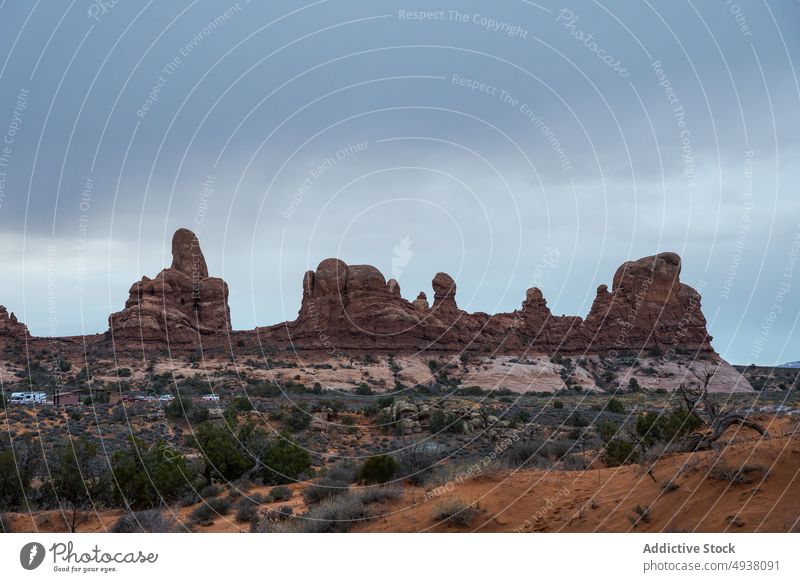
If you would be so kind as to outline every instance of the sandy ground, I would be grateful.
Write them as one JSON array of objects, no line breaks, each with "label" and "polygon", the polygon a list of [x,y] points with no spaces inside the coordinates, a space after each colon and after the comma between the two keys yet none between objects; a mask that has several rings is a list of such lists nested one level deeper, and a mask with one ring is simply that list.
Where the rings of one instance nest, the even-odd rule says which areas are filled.
[{"label": "sandy ground", "polygon": [[[417,489],[406,491],[402,499],[385,508],[383,516],[358,530],[370,532],[437,532],[460,531],[498,532],[775,532],[800,531],[800,438],[795,436],[735,443],[722,452],[707,452],[688,455],[668,455],[659,460],[652,470],[653,478],[639,465],[574,472],[519,471],[490,474],[459,484],[440,495]],[[476,509],[476,514],[466,526],[456,527],[446,522],[436,522],[432,517],[434,507],[453,497],[458,497]],[[733,483],[711,477],[717,463],[728,467],[761,466],[769,471],[766,477],[758,470],[745,474],[743,483]],[[646,507],[646,520],[640,516]]]}]

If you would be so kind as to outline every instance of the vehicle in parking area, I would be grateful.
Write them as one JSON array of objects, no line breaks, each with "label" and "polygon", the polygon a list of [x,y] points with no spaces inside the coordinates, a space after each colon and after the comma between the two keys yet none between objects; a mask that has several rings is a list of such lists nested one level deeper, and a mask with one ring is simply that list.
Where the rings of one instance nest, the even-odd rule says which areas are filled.
[{"label": "vehicle in parking area", "polygon": [[47,396],[46,392],[15,392],[11,394],[9,402],[12,404],[45,404]]},{"label": "vehicle in parking area", "polygon": [[218,394],[205,394],[201,399],[202,401],[206,401],[219,402],[220,399]]},{"label": "vehicle in parking area", "polygon": [[175,396],[174,396],[170,394],[162,394],[158,399],[159,401],[164,402],[169,402],[175,400]]}]

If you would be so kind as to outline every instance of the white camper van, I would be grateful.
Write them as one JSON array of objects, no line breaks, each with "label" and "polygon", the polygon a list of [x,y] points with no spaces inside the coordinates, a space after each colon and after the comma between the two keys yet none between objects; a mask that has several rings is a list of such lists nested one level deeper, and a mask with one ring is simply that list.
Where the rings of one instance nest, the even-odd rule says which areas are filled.
[{"label": "white camper van", "polygon": [[45,392],[13,392],[9,401],[12,404],[24,404],[28,405],[39,404],[45,404],[47,396]]}]

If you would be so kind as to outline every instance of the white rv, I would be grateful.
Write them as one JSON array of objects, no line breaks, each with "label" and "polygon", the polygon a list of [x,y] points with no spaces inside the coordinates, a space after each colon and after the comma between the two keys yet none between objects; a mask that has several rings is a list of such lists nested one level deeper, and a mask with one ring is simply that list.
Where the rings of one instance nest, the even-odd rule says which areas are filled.
[{"label": "white rv", "polygon": [[45,404],[47,396],[45,392],[34,392],[31,391],[27,392],[13,392],[9,401],[12,404],[19,404],[34,405]]}]

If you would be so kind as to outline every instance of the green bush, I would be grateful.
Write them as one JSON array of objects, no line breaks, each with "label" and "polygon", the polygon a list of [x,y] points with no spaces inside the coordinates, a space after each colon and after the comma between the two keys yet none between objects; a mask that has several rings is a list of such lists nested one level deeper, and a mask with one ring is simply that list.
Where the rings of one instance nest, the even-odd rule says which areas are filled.
[{"label": "green bush", "polygon": [[191,483],[196,475],[178,451],[159,441],[149,447],[139,439],[132,437],[128,448],[117,451],[112,457],[112,470],[114,478],[113,489],[114,500],[117,504],[129,506],[134,509],[147,509],[165,502],[177,501],[191,491]]},{"label": "green bush", "polygon": [[354,391],[356,395],[369,396],[374,394],[374,390],[364,383],[362,383]]},{"label": "green bush", "polygon": [[307,451],[282,436],[271,443],[260,458],[263,468],[261,472],[265,483],[283,484],[297,480],[300,475],[309,471],[311,467],[311,460]]},{"label": "green bush", "polygon": [[649,446],[657,442],[670,442],[698,428],[700,424],[699,419],[694,415],[682,410],[678,410],[663,414],[649,412],[637,418],[636,431],[645,445]]},{"label": "green bush", "polygon": [[559,400],[553,400],[553,402],[552,404],[554,409],[563,409],[564,405],[563,401]]},{"label": "green bush", "polygon": [[429,422],[429,429],[432,434],[436,434],[444,431],[447,427],[447,415],[441,410],[436,409],[432,412]]},{"label": "green bush", "polygon": [[218,426],[208,422],[203,422],[195,432],[194,446],[199,450],[205,462],[205,475],[208,482],[215,478],[220,480],[231,481],[239,478],[253,466],[254,462],[251,458],[243,453],[238,440],[227,426]]},{"label": "green bush", "polygon": [[623,414],[625,413],[625,408],[622,402],[616,398],[611,397],[607,404],[607,410],[612,413]]},{"label": "green bush", "polygon": [[244,396],[236,396],[231,402],[231,407],[235,410],[243,412],[251,411],[255,409],[254,405],[250,399]]},{"label": "green bush", "polygon": [[366,460],[359,473],[359,480],[369,484],[378,484],[390,481],[396,473],[399,467],[397,461],[392,457],[388,455],[377,455]]},{"label": "green bush", "polygon": [[175,419],[183,419],[189,416],[194,407],[192,399],[186,396],[178,395],[175,399],[169,402],[164,408],[165,413],[168,418]]},{"label": "green bush", "polygon": [[617,433],[619,429],[618,425],[616,423],[609,421],[602,421],[597,427],[597,432],[600,437],[604,442],[608,442],[614,438]]},{"label": "green bush", "polygon": [[605,449],[605,462],[610,467],[614,467],[626,464],[635,463],[638,459],[638,454],[635,449],[634,445],[630,442],[622,439],[614,438],[607,443]]}]

